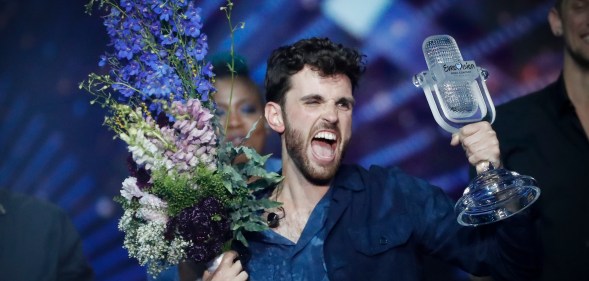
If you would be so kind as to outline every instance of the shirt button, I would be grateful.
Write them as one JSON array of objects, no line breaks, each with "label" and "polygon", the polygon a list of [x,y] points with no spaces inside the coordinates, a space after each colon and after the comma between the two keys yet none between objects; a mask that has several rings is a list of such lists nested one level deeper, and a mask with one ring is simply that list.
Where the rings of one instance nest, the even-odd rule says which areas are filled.
[{"label": "shirt button", "polygon": [[381,236],[379,240],[380,245],[384,245],[388,244],[388,240],[385,236]]}]

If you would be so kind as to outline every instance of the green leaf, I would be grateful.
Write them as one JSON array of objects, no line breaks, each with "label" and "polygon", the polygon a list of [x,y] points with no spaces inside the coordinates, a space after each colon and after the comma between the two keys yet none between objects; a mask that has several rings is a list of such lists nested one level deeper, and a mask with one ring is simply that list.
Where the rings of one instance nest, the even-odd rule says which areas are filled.
[{"label": "green leaf", "polygon": [[242,232],[240,231],[238,233],[237,231],[235,235],[235,239],[236,239],[241,242],[244,246],[248,247],[249,246],[246,239],[245,238]]}]

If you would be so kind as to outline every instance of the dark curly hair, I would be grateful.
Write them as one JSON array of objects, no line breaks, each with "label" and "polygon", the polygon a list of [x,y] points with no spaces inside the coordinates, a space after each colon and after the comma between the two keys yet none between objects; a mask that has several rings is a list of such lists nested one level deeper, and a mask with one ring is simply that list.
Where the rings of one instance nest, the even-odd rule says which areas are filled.
[{"label": "dark curly hair", "polygon": [[274,102],[284,105],[284,98],[285,94],[291,87],[290,77],[303,69],[306,64],[324,76],[329,76],[337,74],[344,74],[351,80],[352,88],[356,88],[359,80],[365,69],[365,56],[358,51],[333,42],[326,38],[311,38],[301,40],[291,45],[281,47],[273,51],[267,62],[267,70],[265,79],[266,99],[267,102]]},{"label": "dark curly hair", "polygon": [[554,7],[559,13],[560,15],[562,11],[562,5],[564,1],[565,0],[556,0],[554,6]]}]

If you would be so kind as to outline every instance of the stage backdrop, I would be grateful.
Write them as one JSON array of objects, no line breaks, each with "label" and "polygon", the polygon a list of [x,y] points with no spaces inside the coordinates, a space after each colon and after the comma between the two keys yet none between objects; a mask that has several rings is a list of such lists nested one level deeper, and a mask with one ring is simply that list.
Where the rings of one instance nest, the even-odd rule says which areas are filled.
[{"label": "stage backdrop", "polygon": [[[496,105],[540,88],[555,78],[561,69],[559,41],[551,36],[546,19],[552,0],[487,1],[483,0],[325,0],[296,0],[244,1],[235,0],[233,22],[245,22],[245,29],[235,32],[236,51],[248,58],[255,81],[261,85],[265,71],[265,61],[272,49],[305,37],[320,36],[358,48],[367,55],[368,70],[356,94],[357,106],[354,111],[354,135],[345,161],[364,165],[399,166],[410,173],[432,181],[456,199],[468,181],[467,164],[462,149],[449,146],[450,136],[435,123],[423,93],[412,85],[412,75],[427,68],[420,48],[425,37],[435,34],[449,34],[456,39],[466,60],[473,60],[491,72],[487,84]],[[116,227],[122,209],[112,201],[127,174],[125,160],[127,154],[121,141],[112,139],[113,133],[101,126],[104,112],[100,107],[89,105],[90,96],[76,87],[90,72],[101,71],[98,66],[99,56],[106,50],[107,37],[99,14],[86,15],[83,0],[0,0],[0,186],[39,197],[57,203],[69,213],[84,240],[84,249],[96,272],[97,280],[145,280],[145,272],[122,248],[122,234]],[[219,0],[196,1],[201,6],[205,32],[209,37],[210,53],[229,49],[228,27],[224,15],[218,8],[226,2]],[[463,280],[465,275],[432,261],[427,270],[429,280]],[[279,154],[278,138],[274,136],[266,151]]]}]

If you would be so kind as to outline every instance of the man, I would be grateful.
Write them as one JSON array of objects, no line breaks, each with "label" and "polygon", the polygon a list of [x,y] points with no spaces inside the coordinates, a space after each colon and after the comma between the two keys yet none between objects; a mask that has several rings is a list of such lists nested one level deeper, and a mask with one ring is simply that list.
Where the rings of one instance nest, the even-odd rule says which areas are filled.
[{"label": "man", "polygon": [[589,280],[589,107],[589,0],[559,0],[549,12],[548,19],[553,35],[563,38],[564,48],[563,70],[559,78],[553,83],[538,92],[530,94],[498,107],[494,127],[500,140],[503,163],[507,169],[534,177],[542,191],[542,195],[532,207],[539,215],[539,231],[542,238],[543,253],[542,280]]},{"label": "man", "polygon": [[41,280],[54,281],[82,281],[93,280],[93,273],[83,254],[81,240],[76,230],[67,216],[59,207],[26,195],[17,194],[5,189],[0,189],[0,280],[23,281]]},{"label": "man", "polygon": [[[474,228],[462,227],[458,225],[451,200],[441,190],[396,169],[388,169],[374,166],[367,170],[355,165],[340,165],[352,132],[352,113],[355,102],[352,93],[364,69],[363,56],[356,51],[333,43],[327,39],[311,38],[275,50],[269,59],[265,84],[267,101],[265,115],[269,126],[281,135],[282,150],[283,182],[265,195],[284,204],[279,225],[272,229],[247,235],[249,246],[238,260],[236,251],[227,252],[216,271],[205,275],[205,280],[277,280],[420,280],[423,256],[431,254],[477,274],[492,274],[500,280],[528,280],[533,278],[536,264],[533,239],[534,233],[527,216],[517,215],[507,220],[491,225]],[[462,142],[472,165],[486,160],[498,165],[499,153],[497,139],[488,122],[467,125],[451,139],[454,146]]]}]

